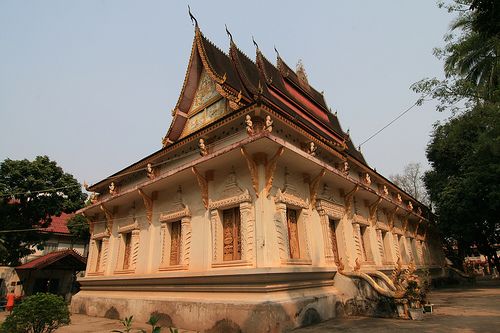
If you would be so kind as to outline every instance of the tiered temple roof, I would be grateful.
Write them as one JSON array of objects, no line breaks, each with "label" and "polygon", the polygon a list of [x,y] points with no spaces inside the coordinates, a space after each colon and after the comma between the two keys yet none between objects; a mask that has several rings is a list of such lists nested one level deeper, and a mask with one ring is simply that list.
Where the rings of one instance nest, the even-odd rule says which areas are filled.
[{"label": "tiered temple roof", "polygon": [[238,48],[231,37],[230,47],[227,55],[207,39],[196,26],[191,56],[185,80],[179,100],[173,111],[174,119],[163,141],[164,147],[179,140],[184,129],[200,75],[204,67],[211,79],[219,85],[221,95],[233,103],[233,107],[237,108],[256,103],[266,104],[279,109],[287,116],[303,126],[310,132],[335,147],[343,147],[342,150],[364,164],[367,164],[362,155],[354,146],[347,133],[342,130],[336,115],[331,113],[322,94],[314,88],[287,65],[281,57],[277,54],[277,66],[273,65],[261,52],[257,46],[256,53],[256,60],[252,61],[242,52]]}]

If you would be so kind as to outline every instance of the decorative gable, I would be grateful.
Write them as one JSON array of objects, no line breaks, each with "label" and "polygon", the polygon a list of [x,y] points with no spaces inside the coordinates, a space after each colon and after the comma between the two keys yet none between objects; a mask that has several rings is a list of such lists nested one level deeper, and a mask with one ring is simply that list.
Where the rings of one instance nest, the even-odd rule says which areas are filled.
[{"label": "decorative gable", "polygon": [[226,114],[229,110],[227,102],[217,90],[216,86],[204,68],[199,79],[197,90],[194,94],[193,101],[188,113],[188,118],[186,124],[182,133],[181,138],[186,136],[195,131],[220,118]]}]

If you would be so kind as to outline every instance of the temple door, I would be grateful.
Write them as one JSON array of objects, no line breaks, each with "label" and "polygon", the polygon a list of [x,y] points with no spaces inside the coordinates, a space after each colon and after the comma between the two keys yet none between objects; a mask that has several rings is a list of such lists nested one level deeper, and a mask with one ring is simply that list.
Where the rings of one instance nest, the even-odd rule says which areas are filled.
[{"label": "temple door", "polygon": [[300,251],[298,233],[297,218],[297,214],[296,210],[291,209],[287,209],[287,219],[288,231],[290,251],[290,257],[293,259],[300,259]]}]

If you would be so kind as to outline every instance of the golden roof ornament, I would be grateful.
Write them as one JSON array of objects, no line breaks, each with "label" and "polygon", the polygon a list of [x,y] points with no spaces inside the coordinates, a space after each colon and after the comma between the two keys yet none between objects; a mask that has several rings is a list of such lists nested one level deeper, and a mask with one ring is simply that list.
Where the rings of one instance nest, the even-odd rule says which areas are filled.
[{"label": "golden roof ornament", "polygon": [[247,134],[251,136],[254,134],[253,123],[250,115],[246,115],[245,120]]},{"label": "golden roof ornament", "polygon": [[108,188],[109,188],[109,192],[111,195],[115,195],[118,194],[118,189],[115,183],[113,182],[111,182],[111,183]]},{"label": "golden roof ornament", "polygon": [[269,131],[267,132],[272,132],[273,126],[273,121],[270,116],[271,115],[267,115],[265,119],[265,123],[264,130]]},{"label": "golden roof ornament", "polygon": [[302,59],[299,59],[296,66],[296,73],[299,80],[303,85],[309,86],[308,80],[304,65],[303,64]]},{"label": "golden roof ornament", "polygon": [[156,177],[155,172],[155,170],[153,168],[151,163],[148,163],[146,169],[147,173],[147,177],[152,180],[153,179]]},{"label": "golden roof ornament", "polygon": [[205,144],[205,142],[203,138],[201,138],[200,137],[198,147],[199,145],[199,151],[201,156],[206,156],[208,154],[208,150]]}]

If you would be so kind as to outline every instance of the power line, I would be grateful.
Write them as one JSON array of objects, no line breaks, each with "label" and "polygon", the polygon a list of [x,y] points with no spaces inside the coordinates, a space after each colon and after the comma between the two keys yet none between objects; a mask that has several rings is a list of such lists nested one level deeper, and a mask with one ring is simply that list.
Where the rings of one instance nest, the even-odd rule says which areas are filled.
[{"label": "power line", "polygon": [[415,107],[415,106],[420,105],[421,105],[422,101],[423,100],[419,99],[416,101],[408,108],[401,113],[399,115],[384,126],[369,137],[360,144],[357,146],[360,147],[377,135],[388,127],[396,121]]}]

